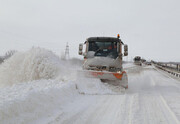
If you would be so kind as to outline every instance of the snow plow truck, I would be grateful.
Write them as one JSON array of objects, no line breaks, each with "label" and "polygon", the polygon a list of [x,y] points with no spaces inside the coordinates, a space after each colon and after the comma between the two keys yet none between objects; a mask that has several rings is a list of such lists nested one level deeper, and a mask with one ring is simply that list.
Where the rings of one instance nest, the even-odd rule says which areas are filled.
[{"label": "snow plow truck", "polygon": [[[98,78],[103,82],[117,86],[119,86],[123,87],[127,89],[128,87],[128,80],[126,72],[123,70],[122,63],[123,56],[127,56],[128,54],[128,46],[121,41],[120,36],[118,33],[117,37],[90,37],[83,43],[85,44],[79,44],[79,55],[83,55],[84,57],[83,72],[82,72],[85,76],[86,77],[94,78]],[[122,46],[124,46],[124,54],[122,51]],[[83,51],[83,45],[85,45],[85,49]]]}]

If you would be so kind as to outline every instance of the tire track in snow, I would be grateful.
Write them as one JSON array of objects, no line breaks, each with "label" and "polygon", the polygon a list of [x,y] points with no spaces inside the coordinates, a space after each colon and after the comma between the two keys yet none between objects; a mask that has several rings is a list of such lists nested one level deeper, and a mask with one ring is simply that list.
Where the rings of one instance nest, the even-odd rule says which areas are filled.
[{"label": "tire track in snow", "polygon": [[129,124],[180,124],[177,118],[173,112],[169,109],[166,107],[168,107],[161,98],[163,96],[156,94],[151,94],[153,95],[147,94],[140,94],[142,93],[134,95],[132,99],[131,99],[129,120]]},{"label": "tire track in snow", "polygon": [[[102,124],[108,124],[110,123],[115,124],[119,124],[119,123],[123,124],[127,124],[129,120],[128,116],[129,112],[130,103],[130,99],[132,99],[132,97],[125,95],[113,95],[115,96],[109,95],[96,95],[91,97],[93,97],[96,99],[94,103],[89,104],[86,109],[81,109],[84,111],[79,111],[79,113],[75,113],[71,116],[68,117],[70,118],[64,118],[64,119],[57,122],[55,123],[60,123],[67,124],[71,123],[78,124],[95,124],[93,123]],[[89,96],[90,95],[86,96],[89,97]]]},{"label": "tire track in snow", "polygon": [[131,96],[130,100],[129,111],[128,122],[129,120],[128,124],[132,124],[132,112],[133,104],[135,96],[134,94],[133,96]]},{"label": "tire track in snow", "polygon": [[180,122],[177,118],[175,114],[168,105],[163,96],[161,95],[160,94],[160,98],[162,102],[170,114],[173,118],[176,123],[176,124],[180,124]]}]

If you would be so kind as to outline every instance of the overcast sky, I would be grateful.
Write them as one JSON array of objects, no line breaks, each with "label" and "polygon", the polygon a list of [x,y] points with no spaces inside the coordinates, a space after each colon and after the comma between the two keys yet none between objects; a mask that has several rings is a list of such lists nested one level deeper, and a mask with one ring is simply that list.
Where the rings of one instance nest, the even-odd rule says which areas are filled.
[{"label": "overcast sky", "polygon": [[60,55],[65,49],[66,44],[68,41],[70,48],[70,57],[80,57],[78,54],[78,44],[84,42],[86,38],[93,36],[109,36],[116,37],[117,33],[120,33],[122,39],[129,47],[129,59],[137,55],[141,56],[148,60],[152,59],[158,61],[180,61],[180,0],[88,0],[90,1],[84,0],[0,0],[0,55],[3,55],[6,51],[11,50],[25,51],[29,49],[33,46],[37,46],[49,49]]}]

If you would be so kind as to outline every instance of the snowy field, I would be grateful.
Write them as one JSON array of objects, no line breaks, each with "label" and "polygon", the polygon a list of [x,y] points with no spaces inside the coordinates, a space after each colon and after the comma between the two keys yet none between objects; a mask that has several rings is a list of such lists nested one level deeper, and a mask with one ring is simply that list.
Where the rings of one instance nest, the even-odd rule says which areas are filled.
[{"label": "snowy field", "polygon": [[125,91],[123,89],[118,93],[113,91],[111,87],[101,83],[99,80],[82,78],[77,75],[77,70],[81,69],[80,64],[76,61],[73,60],[69,61],[64,61],[60,59],[50,51],[39,48],[33,48],[25,53],[17,53],[0,65],[0,124],[180,124],[180,81],[157,69],[151,66],[144,66],[140,67],[136,66],[131,63],[124,64],[124,69],[127,70],[129,83],[129,89]]}]

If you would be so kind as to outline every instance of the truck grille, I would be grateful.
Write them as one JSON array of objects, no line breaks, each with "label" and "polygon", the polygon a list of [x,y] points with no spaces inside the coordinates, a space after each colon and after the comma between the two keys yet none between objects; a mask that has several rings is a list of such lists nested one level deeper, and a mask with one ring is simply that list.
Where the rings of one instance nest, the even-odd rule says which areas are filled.
[{"label": "truck grille", "polygon": [[91,70],[99,70],[99,71],[103,70],[107,70],[107,66],[94,66],[90,65],[89,68]]}]

